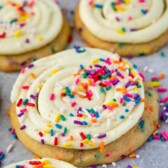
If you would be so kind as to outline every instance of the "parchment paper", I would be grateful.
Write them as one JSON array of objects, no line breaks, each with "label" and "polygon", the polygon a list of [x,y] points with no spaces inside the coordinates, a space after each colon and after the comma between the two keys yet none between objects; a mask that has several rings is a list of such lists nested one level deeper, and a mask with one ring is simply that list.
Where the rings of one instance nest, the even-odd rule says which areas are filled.
[{"label": "parchment paper", "polygon": [[[32,158],[33,154],[26,149],[18,140],[13,139],[11,135],[8,130],[9,127],[11,127],[8,116],[6,115],[6,111],[10,105],[10,93],[13,85],[19,73],[4,73],[0,72],[0,149],[7,154],[5,158],[0,166],[3,168],[4,166],[14,162]],[[163,142],[155,140],[156,141],[148,142],[142,147],[136,151],[136,154],[140,155],[140,159],[133,159],[127,158],[117,162],[117,168],[127,168],[128,164],[132,165],[136,165],[142,168],[168,168],[168,142]],[[166,54],[165,58],[160,56],[160,51],[150,56],[134,58],[130,60],[132,63],[136,63],[138,66],[140,71],[144,71],[143,70],[145,66],[154,71],[154,74],[158,75],[161,72],[167,74],[167,78],[163,80],[163,86],[168,88],[168,46],[161,50]],[[65,14],[68,15],[68,18],[73,27],[73,15],[71,10],[73,10],[77,0],[60,0],[60,4],[64,9]],[[85,46],[86,44],[82,42],[80,38],[74,30],[73,37],[73,42],[66,48],[71,48],[75,45]],[[161,121],[161,130],[168,131],[168,125]],[[6,152],[7,147],[11,144],[15,145],[13,149],[8,155]],[[146,72],[145,74],[148,80],[151,75]],[[110,165],[107,167],[111,168],[114,166]],[[161,95],[166,97],[166,93]]]}]

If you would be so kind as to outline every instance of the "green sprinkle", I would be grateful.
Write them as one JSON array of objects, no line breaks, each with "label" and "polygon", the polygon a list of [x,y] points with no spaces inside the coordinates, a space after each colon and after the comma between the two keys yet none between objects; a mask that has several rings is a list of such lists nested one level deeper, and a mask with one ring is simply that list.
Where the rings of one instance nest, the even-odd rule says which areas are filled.
[{"label": "green sprinkle", "polygon": [[104,93],[105,92],[104,88],[101,87],[100,90],[100,92]]},{"label": "green sprinkle", "polygon": [[64,121],[67,119],[63,116],[65,115],[61,115],[61,120]]},{"label": "green sprinkle", "polygon": [[125,47],[126,43],[118,43],[118,47],[121,48]]},{"label": "green sprinkle", "polygon": [[162,51],[161,50],[160,55],[161,57],[165,57],[167,55]]},{"label": "green sprinkle", "polygon": [[111,87],[109,86],[107,87],[106,88],[107,91],[111,89]]},{"label": "green sprinkle", "polygon": [[145,90],[145,93],[149,96],[151,97],[152,95],[149,91]]},{"label": "green sprinkle", "polygon": [[68,131],[66,127],[64,129],[64,134],[68,133],[66,132]]},{"label": "green sprinkle", "polygon": [[91,139],[91,135],[89,133],[86,137],[88,137],[86,138],[90,140]]},{"label": "green sprinkle", "polygon": [[54,45],[53,44],[50,48],[52,53],[54,53],[52,54],[56,53],[56,50]]}]

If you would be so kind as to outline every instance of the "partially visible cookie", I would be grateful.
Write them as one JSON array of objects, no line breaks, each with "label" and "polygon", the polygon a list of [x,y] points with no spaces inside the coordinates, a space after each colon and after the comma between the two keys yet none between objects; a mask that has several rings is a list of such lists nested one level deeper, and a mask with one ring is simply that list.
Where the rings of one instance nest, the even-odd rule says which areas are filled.
[{"label": "partially visible cookie", "polygon": [[[75,14],[75,25],[78,32],[82,39],[86,42],[93,47],[107,50],[112,52],[117,53],[122,56],[136,56],[150,54],[157,51],[168,43],[168,24],[167,20],[168,16],[168,2],[163,0],[150,2],[149,0],[142,2],[128,2],[124,1],[119,3],[110,1],[98,1],[80,0],[76,7]],[[149,5],[151,2],[151,6]]]},{"label": "partially visible cookie", "polygon": [[66,46],[68,42],[70,35],[70,26],[67,20],[63,15],[59,6],[52,0],[51,1],[45,0],[42,1],[38,0],[33,2],[33,4],[31,0],[18,2],[15,0],[9,2],[5,1],[2,2],[3,5],[1,11],[0,9],[1,25],[2,29],[0,33],[0,71],[7,71],[5,72],[17,71],[33,62],[33,61],[42,57],[48,56],[59,51],[63,50]]},{"label": "partially visible cookie", "polygon": [[42,159],[37,159],[27,160],[20,162],[9,165],[4,168],[74,168],[76,167],[70,164],[59,160],[48,158],[44,158]]}]

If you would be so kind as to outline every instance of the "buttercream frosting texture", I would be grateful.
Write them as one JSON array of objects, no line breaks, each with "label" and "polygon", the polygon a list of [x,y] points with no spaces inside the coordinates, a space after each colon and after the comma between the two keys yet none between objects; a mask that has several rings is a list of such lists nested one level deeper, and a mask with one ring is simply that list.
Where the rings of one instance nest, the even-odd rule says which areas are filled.
[{"label": "buttercream frosting texture", "polygon": [[44,158],[42,159],[38,159],[28,160],[12,164],[5,167],[6,168],[19,168],[17,167],[21,168],[19,167],[26,168],[35,168],[36,165],[36,167],[47,168],[74,168],[76,167],[68,163],[58,160],[48,158]]},{"label": "buttercream frosting texture", "polygon": [[120,1],[116,0],[81,0],[79,3],[79,13],[82,21],[90,32],[94,34],[99,39],[111,42],[137,43],[143,43],[151,41],[157,38],[161,35],[168,30],[168,24],[167,20],[168,16],[168,0],[147,0],[143,1],[133,0]]},{"label": "buttercream frosting texture", "polygon": [[0,3],[0,54],[12,55],[26,53],[26,52],[41,48],[49,43],[57,37],[62,27],[63,23],[63,19],[62,15],[61,10],[57,4],[52,0],[15,0],[9,1],[5,0],[1,0]]},{"label": "buttercream frosting texture", "polygon": [[75,48],[77,49],[64,51],[49,57],[41,59],[31,64],[26,68],[21,70],[21,72],[12,90],[11,99],[12,103],[16,103],[16,110],[21,127],[20,129],[26,132],[31,137],[44,144],[56,145],[63,148],[88,149],[99,148],[101,144],[105,145],[116,140],[136,125],[141,117],[144,110],[144,90],[143,81],[137,70],[137,66],[130,63],[116,54],[97,49],[87,49]]}]

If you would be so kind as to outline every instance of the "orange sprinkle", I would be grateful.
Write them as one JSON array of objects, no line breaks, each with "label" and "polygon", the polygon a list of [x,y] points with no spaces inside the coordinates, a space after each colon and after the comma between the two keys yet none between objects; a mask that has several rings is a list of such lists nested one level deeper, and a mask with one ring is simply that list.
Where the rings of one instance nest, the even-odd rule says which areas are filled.
[{"label": "orange sprinkle", "polygon": [[100,152],[103,153],[104,151],[104,141],[101,141],[100,144]]},{"label": "orange sprinkle", "polygon": [[121,88],[116,88],[116,91],[121,91]]},{"label": "orange sprinkle", "polygon": [[125,94],[126,92],[126,90],[125,85],[122,89],[122,93]]},{"label": "orange sprinkle", "polygon": [[33,73],[31,73],[30,76],[35,79],[36,77],[37,76]]},{"label": "orange sprinkle", "polygon": [[40,159],[40,157],[36,155],[34,155],[33,158],[36,159]]},{"label": "orange sprinkle", "polygon": [[125,71],[125,68],[123,66],[119,66],[118,69],[122,71]]},{"label": "orange sprinkle", "polygon": [[165,74],[161,73],[159,76],[159,79],[164,79],[165,78]]},{"label": "orange sprinkle", "polygon": [[88,81],[88,85],[91,86],[92,86],[92,81],[89,77]]},{"label": "orange sprinkle", "polygon": [[158,121],[154,120],[153,123],[154,128],[158,127],[157,126],[157,122]]},{"label": "orange sprinkle", "polygon": [[114,60],[113,63],[116,64],[120,64],[120,61]]},{"label": "orange sprinkle", "polygon": [[73,96],[74,95],[78,93],[76,91],[72,91]]},{"label": "orange sprinkle", "polygon": [[62,160],[62,157],[58,155],[56,155],[55,158],[59,160]]},{"label": "orange sprinkle", "polygon": [[145,99],[141,99],[141,102],[145,102]]},{"label": "orange sprinkle", "polygon": [[10,115],[10,109],[7,109],[6,112],[9,117]]},{"label": "orange sprinkle", "polygon": [[134,153],[130,155],[129,154],[129,158],[136,158],[136,154]]},{"label": "orange sprinkle", "polygon": [[160,129],[161,127],[160,123],[159,125],[158,123],[157,128]]},{"label": "orange sprinkle", "polygon": [[92,118],[92,123],[96,123],[98,121],[96,119]]},{"label": "orange sprinkle", "polygon": [[74,137],[72,136],[70,136],[70,141],[73,141],[74,139]]},{"label": "orange sprinkle", "polygon": [[153,107],[152,106],[148,106],[149,111],[153,112],[151,111],[153,111]]}]

